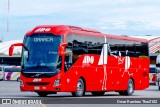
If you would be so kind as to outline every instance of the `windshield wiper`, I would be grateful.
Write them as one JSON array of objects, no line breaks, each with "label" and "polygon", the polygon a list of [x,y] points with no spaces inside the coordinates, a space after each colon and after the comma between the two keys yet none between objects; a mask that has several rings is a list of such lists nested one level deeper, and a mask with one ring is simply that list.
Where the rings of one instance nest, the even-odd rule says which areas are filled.
[{"label": "windshield wiper", "polygon": [[36,66],[31,66],[33,67],[23,68],[22,67],[22,71],[24,71],[30,69],[36,69],[38,67]]},{"label": "windshield wiper", "polygon": [[56,70],[57,69],[53,69],[54,67],[53,68],[48,66],[44,65],[42,66],[38,66],[41,67],[45,67],[51,70],[52,71]]},{"label": "windshield wiper", "polygon": [[[46,69],[44,68],[46,68],[52,71],[56,71],[58,70],[53,67],[51,67],[44,65],[45,66],[41,66],[37,65],[39,66],[34,66],[26,68],[22,68],[22,71],[33,69],[31,70],[35,69],[33,70],[37,69],[38,70],[42,68]],[[42,70],[43,70],[44,69],[42,69]]]}]

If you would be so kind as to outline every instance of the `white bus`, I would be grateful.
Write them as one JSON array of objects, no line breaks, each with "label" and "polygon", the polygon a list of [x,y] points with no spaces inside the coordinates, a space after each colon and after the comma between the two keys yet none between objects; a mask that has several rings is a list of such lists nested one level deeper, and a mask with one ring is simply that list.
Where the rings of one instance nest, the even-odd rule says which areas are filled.
[{"label": "white bus", "polygon": [[4,79],[4,73],[3,66],[0,66],[0,81]]},{"label": "white bus", "polygon": [[5,65],[4,70],[5,75],[4,80],[13,80],[20,81],[20,77],[21,67],[19,66],[6,66]]}]

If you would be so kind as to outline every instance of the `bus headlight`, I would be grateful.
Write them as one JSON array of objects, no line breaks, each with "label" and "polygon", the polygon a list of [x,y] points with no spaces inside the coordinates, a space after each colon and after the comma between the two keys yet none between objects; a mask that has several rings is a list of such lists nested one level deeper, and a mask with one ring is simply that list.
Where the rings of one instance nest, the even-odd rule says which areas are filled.
[{"label": "bus headlight", "polygon": [[60,84],[60,79],[56,79],[54,82],[54,86],[59,86]]}]

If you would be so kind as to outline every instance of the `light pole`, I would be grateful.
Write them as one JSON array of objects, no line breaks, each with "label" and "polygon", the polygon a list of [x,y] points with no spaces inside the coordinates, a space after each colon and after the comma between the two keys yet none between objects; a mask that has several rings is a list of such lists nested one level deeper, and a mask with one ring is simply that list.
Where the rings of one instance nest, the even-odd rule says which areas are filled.
[{"label": "light pole", "polygon": [[8,0],[8,9],[7,22],[7,32],[9,35],[9,17],[10,5],[10,0]]}]

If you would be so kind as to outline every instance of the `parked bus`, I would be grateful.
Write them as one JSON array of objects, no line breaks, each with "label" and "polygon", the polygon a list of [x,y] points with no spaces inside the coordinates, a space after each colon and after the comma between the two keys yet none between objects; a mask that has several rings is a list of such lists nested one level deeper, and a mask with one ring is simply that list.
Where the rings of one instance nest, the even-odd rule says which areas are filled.
[{"label": "parked bus", "polygon": [[5,66],[4,69],[4,73],[5,77],[4,75],[4,80],[13,80],[20,81],[20,77],[21,67],[19,66]]},{"label": "parked bus", "polygon": [[[155,85],[156,85],[156,79],[157,81],[156,76],[156,72],[157,74],[156,69],[156,59],[158,55],[158,53],[151,53],[149,54],[150,58],[150,72],[149,76],[150,80],[150,84]],[[149,49],[150,51],[150,46]]]},{"label": "parked bus", "polygon": [[3,66],[0,66],[0,80],[1,82],[4,78],[4,73]]},{"label": "parked bus", "polygon": [[156,65],[154,64],[150,64],[150,68],[149,77],[149,83],[152,85],[156,85]]},{"label": "parked bus", "polygon": [[149,66],[148,45],[148,41],[144,39],[134,38],[121,36],[107,35],[95,30],[71,26],[63,25],[58,25],[54,26],[38,26],[36,27],[25,35],[23,43],[12,44],[9,50],[9,55],[11,56],[13,52],[14,46],[22,46],[22,58],[21,65],[22,69],[21,74],[21,83],[20,87],[21,91],[30,91],[38,93],[39,96],[46,96],[49,94],[55,94],[58,92],[71,92],[73,96],[80,97],[86,94],[84,92],[90,92],[94,95],[102,95],[106,92],[110,91],[114,91],[119,92],[120,95],[132,95],[135,90],[141,90],[147,88],[149,85]]},{"label": "parked bus", "polygon": [[156,59],[156,86],[157,84],[159,91],[160,89],[160,54],[159,54]]}]

